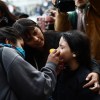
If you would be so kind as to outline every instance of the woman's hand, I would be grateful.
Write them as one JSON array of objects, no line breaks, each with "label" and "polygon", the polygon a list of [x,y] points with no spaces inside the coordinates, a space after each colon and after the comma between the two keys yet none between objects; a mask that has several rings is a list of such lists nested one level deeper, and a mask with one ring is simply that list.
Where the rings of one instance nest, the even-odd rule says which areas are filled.
[{"label": "woman's hand", "polygon": [[99,91],[98,92],[100,91],[99,79],[99,75],[97,73],[93,72],[92,72],[89,74],[88,75],[86,78],[86,81],[90,81],[84,85],[83,88],[90,87],[89,89],[95,92]]}]

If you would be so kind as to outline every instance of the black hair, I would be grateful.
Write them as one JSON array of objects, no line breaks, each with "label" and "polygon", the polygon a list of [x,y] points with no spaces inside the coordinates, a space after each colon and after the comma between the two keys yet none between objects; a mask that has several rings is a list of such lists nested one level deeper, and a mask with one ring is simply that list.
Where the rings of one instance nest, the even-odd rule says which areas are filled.
[{"label": "black hair", "polygon": [[18,18],[10,12],[8,7],[5,2],[4,2],[0,0],[0,10],[3,15],[2,17],[5,19],[7,25],[2,25],[4,26],[0,25],[0,27],[8,26],[12,26],[12,25]]},{"label": "black hair", "polygon": [[80,31],[75,30],[71,30],[71,31],[66,32],[62,34],[62,36],[68,44],[72,52],[76,54],[76,59],[80,66],[82,65],[83,67],[83,65],[90,66],[91,58],[90,43],[89,39],[88,38],[85,33],[84,33]]},{"label": "black hair", "polygon": [[15,15],[19,17],[17,18],[28,18],[30,16],[28,14],[24,13],[16,12]]},{"label": "black hair", "polygon": [[2,27],[4,28],[0,28],[0,43],[5,43],[5,41],[6,39],[10,41],[14,44],[16,45],[18,38],[19,40],[22,39],[19,35],[17,31],[18,30],[13,29],[15,28],[9,27]]},{"label": "black hair", "polygon": [[23,39],[27,39],[27,38],[29,34],[29,32],[30,30],[34,30],[36,26],[37,27],[41,30],[42,34],[43,33],[41,29],[37,23],[30,19],[24,18],[20,18],[22,19],[19,19],[14,23],[12,27],[13,27],[18,31],[20,35]]}]

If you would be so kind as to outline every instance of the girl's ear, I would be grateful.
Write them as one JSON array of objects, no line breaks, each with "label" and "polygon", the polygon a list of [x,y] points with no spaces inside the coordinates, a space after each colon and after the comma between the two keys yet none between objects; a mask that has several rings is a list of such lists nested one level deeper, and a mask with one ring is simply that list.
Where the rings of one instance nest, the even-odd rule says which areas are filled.
[{"label": "girl's ear", "polygon": [[9,40],[7,38],[5,41],[6,44],[9,44]]},{"label": "girl's ear", "polygon": [[10,40],[6,39],[5,42],[7,44],[12,44]]}]

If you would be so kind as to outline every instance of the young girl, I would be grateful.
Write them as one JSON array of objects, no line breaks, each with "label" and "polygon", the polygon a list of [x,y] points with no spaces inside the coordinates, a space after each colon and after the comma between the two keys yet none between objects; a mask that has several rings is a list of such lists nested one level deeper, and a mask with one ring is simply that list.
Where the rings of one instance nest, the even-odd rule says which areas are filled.
[{"label": "young girl", "polygon": [[99,100],[100,98],[100,96],[87,88],[83,88],[83,86],[86,82],[85,79],[87,75],[91,72],[91,60],[90,45],[89,41],[86,35],[83,33],[79,31],[69,31],[64,33],[63,33],[60,39],[58,50],[60,51],[60,56],[63,61],[65,65],[64,69],[60,74],[58,78],[58,80],[55,91],[53,95],[53,100]]}]

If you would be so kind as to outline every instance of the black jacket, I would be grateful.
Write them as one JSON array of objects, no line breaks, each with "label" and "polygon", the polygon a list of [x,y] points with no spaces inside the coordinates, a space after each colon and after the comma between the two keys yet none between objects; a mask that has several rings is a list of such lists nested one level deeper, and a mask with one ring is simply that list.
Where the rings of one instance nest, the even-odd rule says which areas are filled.
[{"label": "black jacket", "polygon": [[72,71],[68,70],[67,66],[65,70],[63,70],[63,71],[59,76],[57,82],[57,84],[55,90],[53,94],[53,100],[100,100],[100,96],[99,94],[92,91],[88,88],[83,88],[83,85],[87,83],[86,82],[85,79],[87,75],[91,72],[89,68],[88,67],[80,66],[81,67],[76,70],[77,71]]},{"label": "black jacket", "polygon": [[56,65],[52,63],[46,63],[45,67],[42,68],[41,71],[36,70],[33,66],[23,59],[14,49],[6,47],[3,47],[2,55],[2,63],[0,60],[0,100],[45,100],[51,94],[55,87],[56,81],[56,75],[55,71]]}]

